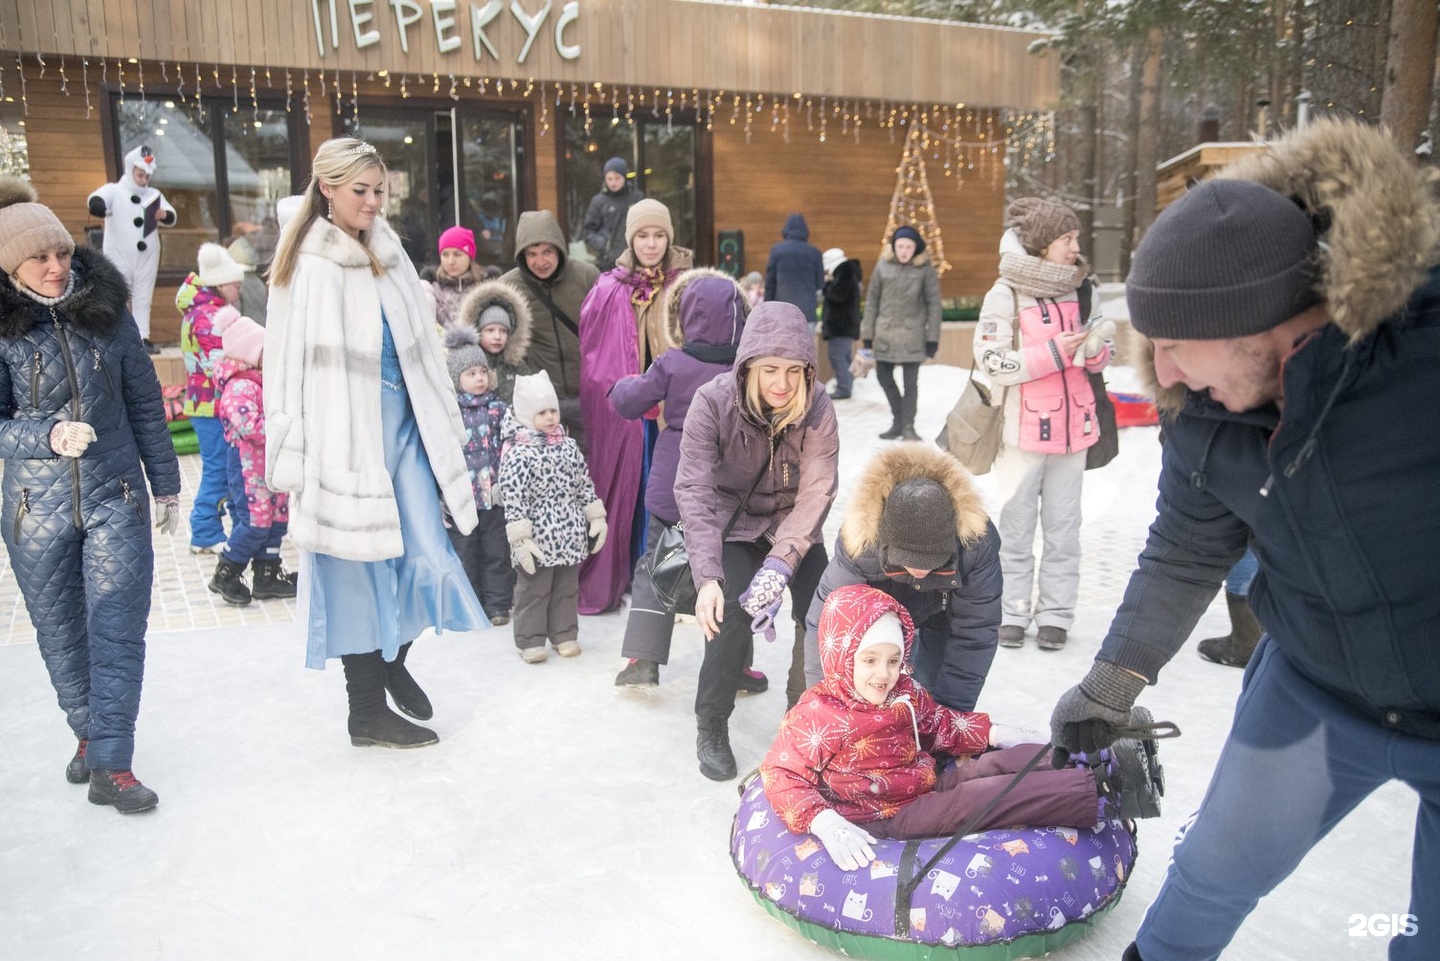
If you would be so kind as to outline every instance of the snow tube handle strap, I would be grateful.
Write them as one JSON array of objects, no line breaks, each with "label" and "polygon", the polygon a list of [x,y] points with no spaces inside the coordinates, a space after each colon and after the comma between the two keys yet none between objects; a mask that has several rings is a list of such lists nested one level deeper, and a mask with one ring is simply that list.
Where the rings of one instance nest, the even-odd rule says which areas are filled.
[{"label": "snow tube handle strap", "polygon": [[971,833],[975,825],[981,823],[1022,779],[1032,771],[1051,752],[1052,742],[1047,742],[1013,777],[1009,783],[982,809],[955,831],[925,864],[912,874],[909,870],[918,858],[919,840],[906,840],[897,872],[898,879],[895,902],[895,937],[908,940],[910,933],[910,910],[913,895],[919,884],[961,838]]}]

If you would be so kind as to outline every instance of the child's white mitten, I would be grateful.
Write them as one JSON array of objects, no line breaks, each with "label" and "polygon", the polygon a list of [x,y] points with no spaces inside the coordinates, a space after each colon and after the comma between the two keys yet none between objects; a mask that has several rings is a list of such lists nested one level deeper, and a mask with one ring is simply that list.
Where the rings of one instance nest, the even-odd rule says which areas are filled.
[{"label": "child's white mitten", "polygon": [[826,808],[814,817],[810,826],[810,832],[820,840],[836,865],[844,871],[854,871],[868,864],[875,858],[871,846],[877,840],[862,828],[850,822],[833,809]]},{"label": "child's white mitten", "polygon": [[584,515],[589,522],[588,535],[591,544],[589,553],[595,554],[601,550],[605,542],[608,530],[606,510],[602,501],[595,499],[588,503],[584,508]]}]

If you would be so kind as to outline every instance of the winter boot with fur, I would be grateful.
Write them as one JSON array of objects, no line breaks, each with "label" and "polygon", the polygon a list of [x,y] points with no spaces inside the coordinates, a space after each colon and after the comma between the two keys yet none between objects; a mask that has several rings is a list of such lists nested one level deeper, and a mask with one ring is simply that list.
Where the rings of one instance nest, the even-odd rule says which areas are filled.
[{"label": "winter boot with fur", "polygon": [[348,728],[353,745],[395,748],[416,748],[438,743],[438,737],[433,731],[411,723],[390,710],[385,699],[385,665],[379,650],[368,653],[342,656],[349,704]]},{"label": "winter boot with fur", "polygon": [[252,561],[252,584],[251,595],[255,600],[295,598],[297,593],[297,576],[284,570],[281,562],[278,558],[266,560],[257,558]]},{"label": "winter boot with fur", "polygon": [[228,561],[222,556],[219,560],[213,577],[208,586],[210,591],[219,594],[226,603],[235,606],[247,606],[251,601],[252,593],[243,580],[244,564]]},{"label": "winter boot with fur", "polygon": [[394,661],[384,664],[385,678],[385,686],[399,712],[418,720],[429,720],[433,715],[433,709],[430,701],[406,667],[406,660],[412,643],[407,643],[401,646]]},{"label": "winter boot with fur", "polygon": [[728,736],[728,718],[697,716],[697,752],[701,773],[709,779],[718,781],[731,780],[737,776],[737,767]]},{"label": "winter boot with fur", "polygon": [[1197,648],[1200,655],[1210,661],[1224,665],[1242,668],[1246,667],[1264,630],[1254,617],[1246,596],[1227,592],[1226,597],[1231,623],[1231,631],[1227,636],[1208,638],[1200,641]]}]

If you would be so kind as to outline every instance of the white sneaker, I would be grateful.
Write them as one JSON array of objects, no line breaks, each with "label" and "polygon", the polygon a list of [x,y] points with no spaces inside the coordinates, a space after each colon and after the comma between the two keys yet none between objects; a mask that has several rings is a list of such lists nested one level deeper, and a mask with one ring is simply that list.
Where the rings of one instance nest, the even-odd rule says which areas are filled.
[{"label": "white sneaker", "polygon": [[227,541],[223,540],[211,545],[197,545],[192,543],[189,547],[190,553],[198,555],[209,554],[219,554],[227,544]]}]

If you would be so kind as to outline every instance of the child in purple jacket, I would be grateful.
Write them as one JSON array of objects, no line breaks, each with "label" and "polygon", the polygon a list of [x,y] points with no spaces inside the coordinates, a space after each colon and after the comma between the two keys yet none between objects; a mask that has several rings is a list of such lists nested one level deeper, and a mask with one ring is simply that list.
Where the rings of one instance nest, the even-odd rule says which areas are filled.
[{"label": "child in purple jacket", "polygon": [[[727,274],[701,267],[682,274],[672,286],[666,304],[666,324],[671,338],[682,347],[662,354],[643,375],[633,375],[615,382],[608,396],[615,412],[628,419],[660,416],[665,426],[656,442],[644,501],[650,516],[646,542],[654,545],[664,531],[680,521],[673,490],[683,425],[694,393],[700,386],[731,369],[749,306],[744,292]],[[631,603],[621,653],[629,661],[616,678],[616,686],[657,686],[659,665],[668,661],[675,616],[657,598],[643,555],[637,562],[632,583]],[[763,674],[747,670],[740,687],[758,693],[769,685]]]}]

